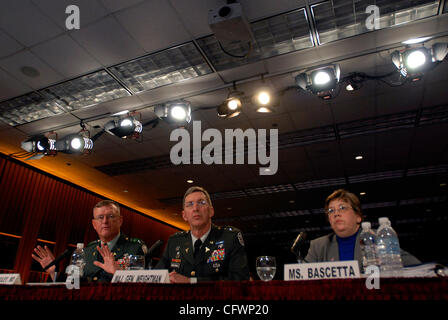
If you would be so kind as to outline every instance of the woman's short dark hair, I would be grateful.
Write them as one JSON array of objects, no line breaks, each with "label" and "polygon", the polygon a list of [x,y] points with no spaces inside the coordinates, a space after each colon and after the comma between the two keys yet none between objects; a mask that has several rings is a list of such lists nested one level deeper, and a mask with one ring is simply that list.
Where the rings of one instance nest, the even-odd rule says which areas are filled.
[{"label": "woman's short dark hair", "polygon": [[328,217],[327,212],[330,202],[334,200],[339,199],[350,204],[355,213],[363,219],[363,214],[361,208],[361,203],[359,199],[355,194],[344,189],[340,189],[336,190],[330,195],[326,198],[325,204],[325,208],[324,208],[326,216]]}]

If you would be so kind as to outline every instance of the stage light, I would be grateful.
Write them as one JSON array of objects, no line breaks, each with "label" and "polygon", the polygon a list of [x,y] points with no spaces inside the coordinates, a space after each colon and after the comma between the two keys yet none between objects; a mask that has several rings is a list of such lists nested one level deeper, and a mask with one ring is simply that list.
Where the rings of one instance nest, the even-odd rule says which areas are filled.
[{"label": "stage light", "polygon": [[257,95],[257,100],[260,105],[265,105],[269,104],[269,103],[271,99],[269,92],[265,91],[260,91]]},{"label": "stage light", "polygon": [[431,55],[428,49],[427,49],[423,47],[418,49],[410,50],[406,51],[403,55],[403,62],[404,66],[408,71],[413,72],[417,72],[423,70],[427,64],[428,62],[428,66],[431,61]]},{"label": "stage light", "polygon": [[333,97],[334,91],[339,81],[340,77],[340,70],[339,65],[330,65],[328,66],[322,67],[310,70],[300,74],[295,77],[297,86],[301,88],[306,91],[309,91],[315,94],[319,97],[323,99],[330,99]]},{"label": "stage light", "polygon": [[164,120],[172,124],[185,124],[191,122],[191,107],[189,102],[185,101],[178,101],[174,102],[170,102],[163,105],[159,105],[154,108],[154,112],[159,118]]},{"label": "stage light", "polygon": [[313,84],[317,86],[323,86],[328,84],[331,80],[330,74],[326,71],[317,71],[313,78]]},{"label": "stage light", "polygon": [[403,51],[396,51],[392,52],[391,57],[393,63],[404,78],[419,79],[427,71],[435,66],[435,64],[444,60],[448,52],[447,43],[436,43],[430,49],[423,46],[415,48],[410,48]]},{"label": "stage light", "polygon": [[239,91],[234,90],[229,93],[227,98],[222,104],[217,107],[217,112],[219,117],[228,118],[236,117],[237,116],[241,113],[242,107],[242,101],[244,93]]},{"label": "stage light", "polygon": [[81,133],[71,134],[66,136],[60,140],[56,141],[55,145],[57,150],[58,151],[66,153],[82,153],[86,154],[91,152],[93,148],[93,141],[88,137],[84,135],[80,132]]},{"label": "stage light", "polygon": [[131,138],[135,139],[138,138],[142,131],[142,124],[132,116],[128,116],[123,118],[116,118],[106,123],[104,127],[105,131],[113,135],[117,136],[121,138]]},{"label": "stage light", "polygon": [[262,113],[267,113],[272,112],[272,106],[275,102],[270,88],[266,86],[263,86],[259,88],[258,89],[252,99],[252,100],[256,107],[256,111]]},{"label": "stage light", "polygon": [[32,153],[38,153],[43,155],[41,156],[48,155],[52,155],[56,154],[55,139],[51,139],[45,136],[41,135],[33,137],[32,137],[26,140],[21,143],[21,148],[26,151]]}]

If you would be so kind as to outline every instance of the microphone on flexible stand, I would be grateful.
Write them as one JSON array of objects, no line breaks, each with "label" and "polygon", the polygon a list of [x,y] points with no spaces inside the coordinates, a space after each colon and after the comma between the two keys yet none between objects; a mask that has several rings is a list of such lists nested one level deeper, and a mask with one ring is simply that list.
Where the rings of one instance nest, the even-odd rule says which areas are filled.
[{"label": "microphone on flexible stand", "polygon": [[151,266],[151,261],[153,253],[163,244],[163,240],[157,240],[148,250],[148,251],[145,256],[145,259],[147,266],[145,266],[145,268],[149,266]]},{"label": "microphone on flexible stand", "polygon": [[51,267],[58,264],[59,262],[67,256],[70,255],[70,250],[68,249],[66,249],[63,253],[51,262],[46,266],[42,269],[45,271]]},{"label": "microphone on flexible stand", "polygon": [[55,266],[55,273],[54,277],[53,282],[55,282],[57,278],[58,269],[58,265],[60,261],[61,261],[66,257],[70,255],[70,250],[68,249],[66,249],[61,255],[56,258],[46,266],[42,269],[45,271],[47,271],[50,267]]},{"label": "microphone on flexible stand", "polygon": [[291,252],[295,254],[298,261],[298,263],[308,262],[303,258],[302,258],[300,251],[300,248],[306,238],[306,233],[304,232],[300,232],[296,238],[294,242],[291,247]]}]

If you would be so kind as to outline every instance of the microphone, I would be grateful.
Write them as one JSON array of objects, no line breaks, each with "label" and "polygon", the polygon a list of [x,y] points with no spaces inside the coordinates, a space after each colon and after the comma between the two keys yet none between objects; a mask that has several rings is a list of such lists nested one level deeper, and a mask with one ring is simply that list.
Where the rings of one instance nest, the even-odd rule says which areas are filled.
[{"label": "microphone", "polygon": [[157,240],[148,250],[148,251],[145,256],[145,264],[148,265],[144,267],[146,267],[151,266],[152,256],[155,251],[163,244],[163,240]]},{"label": "microphone", "polygon": [[304,232],[300,232],[296,238],[294,242],[291,247],[291,252],[295,254],[300,264],[302,260],[306,262],[306,260],[302,258],[300,252],[300,248],[303,242],[306,238],[306,233]]},{"label": "microphone", "polygon": [[60,256],[55,259],[45,267],[42,269],[45,271],[51,267],[58,264],[59,262],[67,256],[70,255],[70,250],[68,249],[66,249]]},{"label": "microphone", "polygon": [[148,256],[148,258],[152,256],[153,252],[157,249],[163,244],[163,240],[157,240],[150,248],[147,253],[146,256],[147,258]]}]

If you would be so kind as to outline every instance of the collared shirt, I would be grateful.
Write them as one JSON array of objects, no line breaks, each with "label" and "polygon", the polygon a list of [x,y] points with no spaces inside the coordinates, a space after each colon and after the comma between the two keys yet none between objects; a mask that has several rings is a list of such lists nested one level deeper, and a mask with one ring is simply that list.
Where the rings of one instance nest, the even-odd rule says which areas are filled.
[{"label": "collared shirt", "polygon": [[[109,250],[112,250],[116,244],[121,234],[121,232],[119,232],[117,236],[111,240],[112,241],[107,242],[107,247],[108,245]],[[102,242],[101,240],[101,244],[105,244]]]},{"label": "collared shirt", "polygon": [[[211,230],[211,226],[209,229],[200,239],[202,241],[202,245],[204,243],[209,234]],[[190,232],[192,240],[193,248],[194,251],[194,244],[198,238],[194,236],[192,232]]]}]

